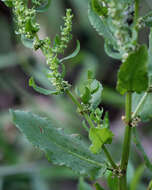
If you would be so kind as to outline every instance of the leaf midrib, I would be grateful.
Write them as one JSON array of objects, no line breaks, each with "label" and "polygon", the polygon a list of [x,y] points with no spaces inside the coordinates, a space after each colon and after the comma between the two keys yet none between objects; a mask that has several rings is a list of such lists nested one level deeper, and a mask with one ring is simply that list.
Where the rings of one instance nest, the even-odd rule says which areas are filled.
[{"label": "leaf midrib", "polygon": [[[95,165],[101,168],[102,166],[103,168],[104,164],[101,164],[101,163],[87,158],[83,156],[68,149],[64,147],[58,143],[57,144],[54,140],[53,142],[54,144],[66,152],[74,156],[75,156],[80,159],[87,162]],[[18,123],[14,120],[16,124],[16,125],[23,133],[24,134],[26,134],[23,129],[20,127],[19,128],[19,124],[17,124]],[[25,135],[28,139],[30,138],[26,135]],[[33,140],[31,141],[30,139],[30,142],[33,142]],[[42,150],[43,148],[40,144],[40,147],[42,147]],[[31,143],[34,144],[36,143]],[[46,151],[46,148],[45,149]]]}]

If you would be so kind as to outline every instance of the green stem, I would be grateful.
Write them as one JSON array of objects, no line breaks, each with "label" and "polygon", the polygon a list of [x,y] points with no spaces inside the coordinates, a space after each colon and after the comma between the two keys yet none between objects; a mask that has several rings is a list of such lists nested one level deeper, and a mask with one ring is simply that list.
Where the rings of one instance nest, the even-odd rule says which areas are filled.
[{"label": "green stem", "polygon": [[[127,126],[126,124],[125,130],[123,146],[121,161],[120,167],[122,174],[122,175],[119,179],[119,190],[127,190],[127,169],[129,158],[130,151],[131,139],[132,125],[131,127],[132,113],[131,114],[132,106],[132,92],[127,92],[126,96],[125,107],[125,119]],[[137,21],[138,21],[139,11],[139,0],[134,0],[135,4],[134,24],[134,29],[136,33],[136,37],[134,41],[134,45],[137,45],[138,39],[138,29],[136,25]]]},{"label": "green stem", "polygon": [[[111,166],[115,169],[117,169],[118,168],[114,161],[113,162],[112,158],[110,154],[104,145],[103,146],[103,150],[107,158],[111,164]],[[77,106],[80,110],[83,110],[83,107],[82,106],[75,96],[68,90],[66,92],[68,95]],[[84,118],[85,118],[88,123],[90,127],[94,127],[94,124],[91,119],[88,115],[89,114],[83,113]],[[36,40],[39,40],[39,38],[37,34],[34,36],[38,39]]]},{"label": "green stem", "polygon": [[137,45],[138,39],[138,30],[137,23],[139,15],[139,0],[135,0],[135,7],[134,20],[134,30],[136,34],[136,37],[134,41],[134,45]]},{"label": "green stem", "polygon": [[111,165],[114,169],[118,169],[118,167],[112,159],[112,158],[110,154],[104,144],[102,147],[102,148],[105,154]]},{"label": "green stem", "polygon": [[136,25],[138,19],[139,13],[139,0],[135,0],[135,8],[134,21]]},{"label": "green stem", "polygon": [[128,163],[130,150],[131,138],[131,132],[132,128],[130,124],[131,120],[131,116],[132,100],[132,94],[133,93],[129,92],[126,94],[125,109],[125,119],[127,126],[126,124],[125,131],[124,140],[123,144],[123,148],[121,162],[120,168],[122,172],[122,175],[119,180],[119,189],[122,190],[127,190],[127,180],[126,175]]},{"label": "green stem", "polygon": [[[105,154],[111,165],[114,169],[117,169],[118,168],[114,161],[113,160],[110,154],[105,146],[103,144],[103,147],[102,147]],[[83,107],[82,106],[75,96],[68,90],[66,92],[68,95],[72,100],[78,107],[80,110],[83,110]],[[89,116],[85,113],[83,113],[84,118],[85,118],[89,125],[89,126],[94,128],[95,127],[94,124]]]}]

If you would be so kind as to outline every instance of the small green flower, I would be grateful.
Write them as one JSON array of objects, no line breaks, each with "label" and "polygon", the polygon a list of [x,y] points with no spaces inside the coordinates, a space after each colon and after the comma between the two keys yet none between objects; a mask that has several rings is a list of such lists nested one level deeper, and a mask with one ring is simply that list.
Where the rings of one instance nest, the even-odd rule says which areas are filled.
[{"label": "small green flower", "polygon": [[[60,37],[56,37],[56,39],[53,45],[52,46],[51,41],[48,37],[42,40],[39,39],[37,33],[40,29],[39,25],[36,21],[36,11],[34,7],[40,5],[44,2],[41,0],[32,0],[33,5],[33,8],[29,8],[28,9],[27,1],[21,0],[13,0],[12,2],[14,17],[15,15],[15,20],[17,28],[16,29],[16,34],[20,35],[23,38],[34,41],[33,42],[34,51],[35,50],[41,49],[43,53],[46,58],[46,62],[48,66],[49,70],[47,77],[56,88],[58,94],[66,91],[70,86],[66,80],[65,82],[63,77],[64,77],[62,72],[58,71],[64,66],[60,62],[58,56],[60,53],[64,53],[64,51],[67,47],[68,43],[71,39],[72,37],[71,33],[72,29],[72,20],[73,16],[71,13],[71,9],[67,9],[66,14],[67,15],[63,18],[64,20],[64,25],[63,29],[61,26],[61,33]],[[8,3],[9,0],[7,0]]]},{"label": "small green flower", "polygon": [[40,40],[36,37],[34,41],[34,49],[36,50],[40,48],[45,56],[46,58],[46,62],[48,66],[50,71],[47,75],[48,78],[55,87],[59,94],[60,93],[65,92],[70,86],[67,81],[64,80],[61,72],[59,72],[59,70],[61,67],[62,66],[58,57],[59,54],[64,52],[64,51],[67,47],[68,43],[71,39],[72,37],[71,33],[72,29],[72,20],[73,16],[71,13],[71,9],[67,9],[66,14],[66,15],[64,18],[65,23],[63,28],[61,28],[61,37],[57,36],[55,42],[53,46],[52,47],[51,40],[48,38],[46,38],[42,40]]},{"label": "small green flower", "polygon": [[40,28],[38,23],[36,23],[36,12],[33,8],[31,9],[28,8],[26,3],[24,1],[18,0],[14,0],[13,2],[12,0],[13,6],[13,12],[15,16],[15,21],[17,26],[16,33],[17,34],[23,36],[28,39],[32,39],[34,38],[36,33],[38,32]]}]

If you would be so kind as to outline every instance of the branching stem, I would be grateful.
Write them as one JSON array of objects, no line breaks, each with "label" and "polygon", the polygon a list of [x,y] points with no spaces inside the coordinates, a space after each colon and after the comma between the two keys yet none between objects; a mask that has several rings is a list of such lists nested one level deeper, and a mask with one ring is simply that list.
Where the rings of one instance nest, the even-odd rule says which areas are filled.
[{"label": "branching stem", "polygon": [[[117,165],[115,163],[112,158],[112,157],[105,146],[104,144],[103,147],[102,147],[105,154],[112,167],[115,169],[118,169]],[[66,92],[68,95],[72,100],[78,107],[80,110],[83,110],[83,107],[82,106],[74,95],[68,90]],[[95,127],[94,124],[91,119],[88,115],[89,114],[83,113],[84,118],[85,118],[88,123],[90,127]]]}]

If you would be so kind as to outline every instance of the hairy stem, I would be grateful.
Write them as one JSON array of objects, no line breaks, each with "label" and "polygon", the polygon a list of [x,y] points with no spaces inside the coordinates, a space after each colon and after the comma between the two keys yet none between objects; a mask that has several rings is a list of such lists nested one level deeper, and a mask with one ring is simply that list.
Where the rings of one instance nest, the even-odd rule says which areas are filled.
[{"label": "hairy stem", "polygon": [[[117,169],[118,168],[114,161],[113,160],[110,154],[104,144],[103,147],[102,147],[105,154],[112,167],[112,168]],[[74,95],[68,90],[66,91],[68,95],[72,100],[78,107],[80,110],[83,110],[83,107],[82,106]],[[95,127],[94,124],[91,119],[88,115],[89,114],[83,113],[84,118],[85,118],[88,123],[90,127]]]},{"label": "hairy stem", "polygon": [[129,92],[126,94],[125,109],[125,119],[127,126],[126,124],[125,131],[124,140],[123,144],[123,148],[121,162],[120,168],[122,172],[122,175],[119,180],[119,190],[127,190],[127,180],[126,176],[128,163],[130,150],[131,138],[131,132],[132,128],[130,123],[131,121],[131,115],[132,99],[132,94],[133,93]]}]

